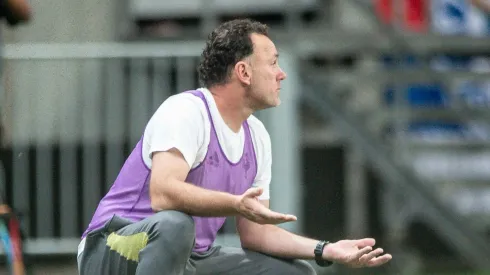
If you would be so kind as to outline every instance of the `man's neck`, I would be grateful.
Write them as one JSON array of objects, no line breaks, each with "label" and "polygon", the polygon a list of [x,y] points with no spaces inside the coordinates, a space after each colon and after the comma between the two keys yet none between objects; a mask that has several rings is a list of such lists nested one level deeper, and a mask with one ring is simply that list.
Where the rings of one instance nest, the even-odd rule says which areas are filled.
[{"label": "man's neck", "polygon": [[209,89],[216,103],[219,112],[224,121],[232,131],[236,133],[239,132],[243,123],[253,112],[253,110],[247,106],[247,103],[244,91],[235,88],[230,85],[223,86],[213,87]]}]

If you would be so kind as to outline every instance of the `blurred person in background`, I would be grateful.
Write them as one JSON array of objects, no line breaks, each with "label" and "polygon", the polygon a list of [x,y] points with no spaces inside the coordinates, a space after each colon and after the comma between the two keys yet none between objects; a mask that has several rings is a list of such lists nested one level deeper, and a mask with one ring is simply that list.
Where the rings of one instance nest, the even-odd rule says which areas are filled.
[{"label": "blurred person in background", "polygon": [[[28,22],[31,18],[31,9],[27,1],[23,0],[0,0],[0,19],[7,23],[7,26],[12,28],[22,23]],[[3,153],[3,138],[4,133],[3,122],[3,109],[5,97],[4,95],[3,68],[3,58],[0,62],[0,209],[1,215],[11,211],[11,208],[6,203],[6,197],[5,190],[6,182],[4,168],[4,161],[3,157],[7,154]],[[22,256],[16,255],[14,261],[9,263],[12,274],[25,274],[25,268]],[[19,245],[19,249],[21,246],[21,240],[16,239],[11,240],[13,245]],[[0,44],[2,44],[2,37],[0,33]],[[0,47],[0,53],[2,52],[1,45]],[[22,249],[21,252],[23,255]]]},{"label": "blurred person in background", "polygon": [[372,0],[377,18],[384,24],[390,25],[405,32],[409,32],[422,33],[427,31],[428,21],[427,6],[429,5],[428,0]]},{"label": "blurred person in background", "polygon": [[[8,27],[15,27],[22,23],[28,22],[31,18],[31,10],[30,6],[27,1],[23,0],[0,0],[0,19],[7,23]],[[2,108],[4,99],[3,74],[3,59],[0,63],[0,146],[2,145],[3,137],[3,125],[1,117],[2,117]],[[0,34],[0,44],[2,40],[2,36]]]},{"label": "blurred person in background", "polygon": [[[31,18],[31,10],[30,6],[27,1],[23,0],[0,0],[0,19],[7,23],[8,27],[15,27],[22,23],[28,22]],[[0,41],[2,39],[0,35]],[[0,74],[1,72],[1,66],[0,68]]]},{"label": "blurred person in background", "polygon": [[[28,22],[31,18],[31,8],[29,4],[26,0],[0,0],[0,19],[1,19],[8,24],[6,25],[12,28],[17,26],[22,23]],[[0,62],[0,151],[2,151],[4,130],[3,125],[3,112],[2,108],[4,104],[5,97],[4,93],[3,70],[3,58]],[[3,160],[0,156],[0,185],[3,189],[5,183],[3,181],[4,174],[2,172],[3,167],[2,162]],[[2,44],[2,37],[0,34],[0,44]],[[2,52],[1,45],[0,47],[0,53]]]},{"label": "blurred person in background", "polygon": [[[277,224],[296,221],[296,216],[274,212],[269,207],[269,190],[272,160],[270,136],[262,123],[252,114],[256,111],[280,105],[280,84],[287,76],[279,67],[276,47],[269,37],[267,25],[249,20],[234,20],[222,24],[210,34],[203,51],[199,71],[202,88],[177,94],[164,101],[147,124],[142,137],[126,161],[112,187],[100,202],[79,246],[78,261],[81,275],[103,274],[244,274],[316,274],[314,269],[303,259],[314,259],[321,267],[336,263],[354,268],[379,266],[391,260],[391,255],[385,254],[381,248],[374,249],[375,240],[371,238],[330,242],[303,237],[279,228]],[[242,248],[225,247],[213,245],[218,231],[230,215],[235,217]]]},{"label": "blurred person in background", "polygon": [[[434,0],[431,8],[432,16],[432,24],[434,32],[443,35],[465,36],[479,38],[488,38],[490,31],[490,17],[488,13],[490,6],[490,1],[486,0]],[[490,106],[490,81],[481,79],[456,79],[445,84],[452,95],[451,98],[455,104],[464,104],[468,107],[486,107]],[[466,71],[482,73],[486,73],[490,72],[490,59],[487,53],[474,51],[466,53],[442,53],[434,57],[431,64],[434,69],[441,71]],[[490,127],[486,121],[473,120],[466,122],[460,126],[465,139],[481,140],[490,139]]]},{"label": "blurred person in background", "polygon": [[490,1],[488,0],[470,0],[471,3],[475,6],[480,9],[484,12],[488,14],[490,14]]}]

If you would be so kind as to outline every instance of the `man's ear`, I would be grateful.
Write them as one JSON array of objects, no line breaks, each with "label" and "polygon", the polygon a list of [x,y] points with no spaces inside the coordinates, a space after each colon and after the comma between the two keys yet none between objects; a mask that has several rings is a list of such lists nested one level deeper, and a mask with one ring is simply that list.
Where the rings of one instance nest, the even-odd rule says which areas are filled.
[{"label": "man's ear", "polygon": [[240,61],[235,64],[234,69],[234,73],[237,79],[242,83],[247,86],[251,84],[252,71],[249,63],[245,61]]}]

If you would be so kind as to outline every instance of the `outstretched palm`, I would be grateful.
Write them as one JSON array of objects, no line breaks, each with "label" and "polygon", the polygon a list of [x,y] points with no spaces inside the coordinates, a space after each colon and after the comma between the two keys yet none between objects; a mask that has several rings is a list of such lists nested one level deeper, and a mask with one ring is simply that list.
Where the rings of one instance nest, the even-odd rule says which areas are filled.
[{"label": "outstretched palm", "polygon": [[258,200],[258,196],[262,195],[263,189],[261,188],[250,188],[243,194],[240,197],[239,203],[237,208],[241,215],[254,222],[261,224],[278,224],[292,221],[296,221],[296,216],[275,212],[266,207]]},{"label": "outstretched palm", "polygon": [[383,249],[379,248],[374,250],[372,248],[375,244],[375,240],[370,238],[355,240],[343,240],[327,245],[325,250],[325,255],[328,260],[354,268],[367,267],[375,267],[386,263],[393,258],[390,254],[383,254]]}]

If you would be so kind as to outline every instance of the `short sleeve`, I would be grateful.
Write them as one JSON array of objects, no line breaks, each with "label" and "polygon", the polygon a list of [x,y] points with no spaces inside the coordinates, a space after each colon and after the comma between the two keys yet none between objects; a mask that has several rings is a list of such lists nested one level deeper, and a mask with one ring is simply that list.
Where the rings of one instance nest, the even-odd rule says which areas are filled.
[{"label": "short sleeve", "polygon": [[156,111],[148,123],[145,132],[146,152],[142,152],[151,160],[152,155],[156,152],[166,151],[170,149],[175,148],[181,152],[189,166],[192,167],[203,143],[204,137],[204,131],[203,116],[199,106],[200,102],[195,99],[193,95],[179,94],[167,99]]}]

